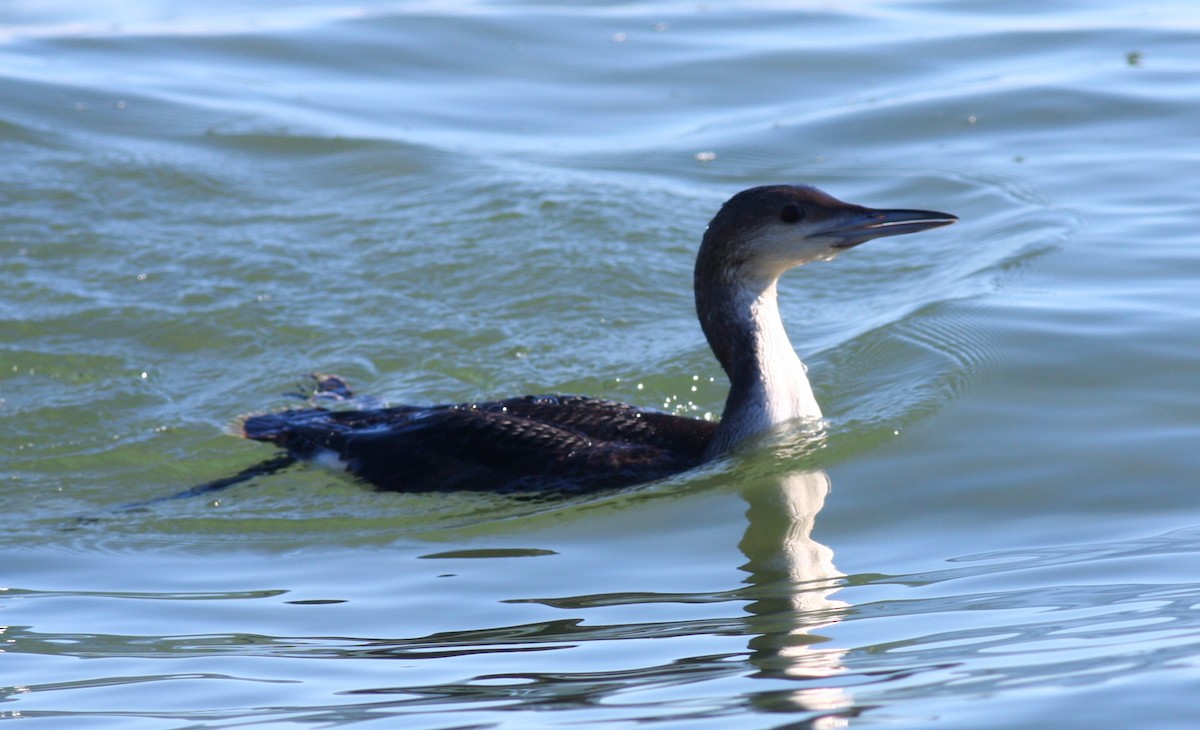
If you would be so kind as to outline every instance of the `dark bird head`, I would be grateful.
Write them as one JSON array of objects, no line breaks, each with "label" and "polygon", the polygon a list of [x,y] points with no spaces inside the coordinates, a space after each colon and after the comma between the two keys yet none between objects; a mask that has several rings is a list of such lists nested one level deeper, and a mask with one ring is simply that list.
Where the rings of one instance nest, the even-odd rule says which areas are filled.
[{"label": "dark bird head", "polygon": [[704,237],[696,273],[699,279],[702,266],[723,271],[724,277],[739,279],[753,287],[753,282],[772,283],[786,270],[811,261],[831,259],[840,252],[875,238],[912,233],[951,224],[958,220],[956,216],[934,211],[899,209],[873,209],[841,201],[812,186],[804,185],[776,185],[752,188],[738,193],[725,203],[710,223]]}]

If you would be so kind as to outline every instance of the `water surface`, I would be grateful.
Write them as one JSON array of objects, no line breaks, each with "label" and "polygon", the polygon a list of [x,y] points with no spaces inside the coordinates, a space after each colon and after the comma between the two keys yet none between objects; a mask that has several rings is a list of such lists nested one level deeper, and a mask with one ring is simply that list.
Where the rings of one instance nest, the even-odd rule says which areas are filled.
[{"label": "water surface", "polygon": [[[1200,260],[1195,241],[1200,28],[1188,3],[867,2],[824,4],[397,2],[184,5],[160,3],[15,3],[0,12],[0,498],[5,513],[0,716],[65,727],[327,727],[380,719],[405,728],[658,727],[1194,727],[1200,672],[1198,327]],[[226,434],[238,414],[296,404],[309,372],[335,372],[387,402],[448,402],[539,392],[585,393],[702,417],[719,415],[726,386],[693,318],[691,264],[704,225],[723,200],[745,186],[799,180],[868,206],[946,209],[962,219],[952,228],[877,242],[786,276],[780,306],[830,422],[819,446],[799,434],[689,475],[621,492],[562,500],[377,494],[322,470],[299,468],[212,496],[115,511],[251,465],[271,451]]]}]

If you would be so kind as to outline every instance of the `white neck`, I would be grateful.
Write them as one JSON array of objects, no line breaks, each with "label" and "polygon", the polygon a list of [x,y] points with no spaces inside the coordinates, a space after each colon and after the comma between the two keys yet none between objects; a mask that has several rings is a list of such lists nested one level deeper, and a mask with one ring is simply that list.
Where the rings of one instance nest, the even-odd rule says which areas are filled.
[{"label": "white neck", "polygon": [[[722,311],[719,318],[732,343],[738,343],[747,351],[731,352],[727,350],[719,355],[731,381],[731,389],[721,423],[708,448],[710,458],[724,453],[740,442],[794,419],[820,419],[821,411],[813,393],[804,366],[791,345],[778,311],[775,279],[756,286],[753,282],[737,282],[727,297],[721,297]],[[714,342],[714,351],[722,346]]]},{"label": "white neck", "polygon": [[778,310],[775,284],[758,297],[751,309],[754,323],[760,334],[756,358],[759,382],[763,396],[759,409],[766,413],[769,424],[773,426],[798,418],[820,418],[822,414],[807,377],[806,368],[796,353],[786,332]]}]

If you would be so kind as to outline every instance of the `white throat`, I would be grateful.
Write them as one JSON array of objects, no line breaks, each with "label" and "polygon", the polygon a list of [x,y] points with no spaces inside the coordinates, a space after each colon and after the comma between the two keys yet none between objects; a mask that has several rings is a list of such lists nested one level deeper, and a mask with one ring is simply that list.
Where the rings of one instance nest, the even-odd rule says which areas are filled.
[{"label": "white throat", "polygon": [[731,389],[721,424],[708,449],[709,456],[725,453],[742,440],[768,431],[782,424],[799,419],[820,419],[822,414],[808,380],[805,367],[793,348],[779,314],[775,280],[764,286],[739,286],[729,299],[728,324],[742,335],[739,339],[752,343],[752,350],[736,362],[734,373],[730,371]]},{"label": "white throat", "polygon": [[773,283],[750,307],[751,316],[758,334],[755,356],[762,401],[755,406],[764,414],[768,428],[793,420],[802,418],[819,419],[822,414],[807,377],[807,369],[796,353],[788,337],[778,310],[775,285]]}]

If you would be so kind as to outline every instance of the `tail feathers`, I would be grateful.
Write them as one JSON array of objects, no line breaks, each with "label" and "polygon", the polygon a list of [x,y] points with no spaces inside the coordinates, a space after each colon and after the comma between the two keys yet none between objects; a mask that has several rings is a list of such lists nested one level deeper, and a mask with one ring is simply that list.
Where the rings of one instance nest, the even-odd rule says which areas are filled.
[{"label": "tail feathers", "polygon": [[315,424],[330,425],[330,420],[336,417],[333,412],[322,409],[298,409],[267,413],[255,414],[244,417],[240,423],[241,429],[238,435],[248,439],[272,443],[290,451],[303,450],[304,439],[297,439],[298,434],[307,427]]}]

